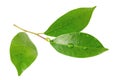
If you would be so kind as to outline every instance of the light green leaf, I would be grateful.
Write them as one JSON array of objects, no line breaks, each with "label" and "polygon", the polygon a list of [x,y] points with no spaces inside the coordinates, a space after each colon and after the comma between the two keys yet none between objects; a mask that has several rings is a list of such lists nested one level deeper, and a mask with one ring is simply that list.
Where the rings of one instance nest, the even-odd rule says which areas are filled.
[{"label": "light green leaf", "polygon": [[92,8],[81,8],[75,9],[65,14],[59,18],[49,27],[47,31],[44,32],[44,34],[51,36],[57,37],[58,36],[62,34],[64,34],[74,32],[78,32],[85,28],[88,24],[89,22],[94,9],[96,8],[94,7],[90,7]]},{"label": "light green leaf", "polygon": [[64,34],[60,36],[59,36],[50,42],[53,47],[59,52],[66,55],[74,57],[82,58],[87,57],[95,56],[107,50],[108,49],[104,48],[102,44],[94,37],[88,34],[84,33],[77,32],[73,32],[73,33]]},{"label": "light green leaf", "polygon": [[10,50],[10,55],[12,63],[14,64],[18,72],[19,77],[20,76],[24,70],[30,66],[36,58],[37,56],[37,50],[35,46],[29,38],[26,33],[22,32],[21,32],[17,34],[13,39],[11,43]]}]

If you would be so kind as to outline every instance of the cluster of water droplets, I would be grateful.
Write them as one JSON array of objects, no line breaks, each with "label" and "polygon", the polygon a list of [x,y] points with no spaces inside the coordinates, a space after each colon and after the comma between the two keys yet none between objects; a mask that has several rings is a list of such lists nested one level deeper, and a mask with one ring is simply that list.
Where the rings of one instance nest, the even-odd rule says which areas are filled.
[{"label": "cluster of water droplets", "polygon": [[[75,47],[73,43],[68,43],[67,47],[70,48],[74,48]],[[87,47],[82,47],[83,50],[87,50],[89,48]]]},{"label": "cluster of water droplets", "polygon": [[74,44],[72,43],[68,43],[68,45],[66,45],[70,48],[73,48],[74,46]]}]

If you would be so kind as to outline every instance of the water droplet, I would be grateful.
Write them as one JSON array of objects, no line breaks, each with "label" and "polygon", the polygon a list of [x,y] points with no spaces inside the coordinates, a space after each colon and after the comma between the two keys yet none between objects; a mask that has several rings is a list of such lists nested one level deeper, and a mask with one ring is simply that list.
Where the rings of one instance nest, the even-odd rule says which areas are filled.
[{"label": "water droplet", "polygon": [[77,41],[77,44],[80,44],[80,41]]},{"label": "water droplet", "polygon": [[87,47],[83,47],[84,50],[87,50],[89,48]]},{"label": "water droplet", "polygon": [[88,33],[86,36],[87,37],[89,37]]},{"label": "water droplet", "polygon": [[74,44],[70,43],[68,45],[69,48],[73,48],[74,46]]}]

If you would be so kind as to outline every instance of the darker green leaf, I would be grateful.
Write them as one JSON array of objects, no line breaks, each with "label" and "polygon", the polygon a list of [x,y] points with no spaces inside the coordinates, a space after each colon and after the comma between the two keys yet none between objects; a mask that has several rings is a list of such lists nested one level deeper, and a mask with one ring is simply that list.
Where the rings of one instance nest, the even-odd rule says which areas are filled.
[{"label": "darker green leaf", "polygon": [[94,9],[96,8],[94,7],[90,8],[79,8],[71,11],[65,14],[59,18],[49,27],[47,31],[44,32],[44,34],[51,36],[57,37],[58,36],[62,34],[64,34],[74,32],[78,32],[85,28],[88,24],[89,22]]},{"label": "darker green leaf", "polygon": [[61,53],[69,56],[81,58],[94,56],[99,54],[107,50],[108,49],[104,48],[102,44],[94,37],[90,35],[85,33],[74,32],[72,33],[64,34],[60,36],[59,36],[50,42],[53,47],[59,52]]},{"label": "darker green leaf", "polygon": [[22,32],[21,32],[17,34],[13,39],[11,43],[10,50],[10,55],[12,63],[14,64],[18,72],[19,77],[20,76],[24,70],[30,66],[36,58],[37,56],[37,50],[35,46],[29,38],[26,33]]}]

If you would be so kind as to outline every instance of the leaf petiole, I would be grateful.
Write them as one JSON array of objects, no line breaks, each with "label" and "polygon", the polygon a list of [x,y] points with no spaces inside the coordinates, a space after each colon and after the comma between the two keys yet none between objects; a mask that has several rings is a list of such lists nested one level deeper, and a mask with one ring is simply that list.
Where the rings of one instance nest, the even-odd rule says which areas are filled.
[{"label": "leaf petiole", "polygon": [[40,34],[44,34],[42,33],[37,33],[24,29],[20,27],[15,24],[12,25],[19,29],[25,32],[27,32],[35,35],[49,42],[51,40],[49,39],[48,41],[48,38],[46,38],[40,35]]}]

